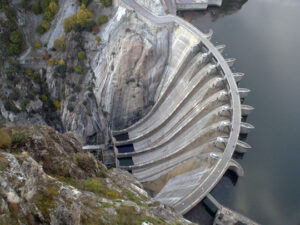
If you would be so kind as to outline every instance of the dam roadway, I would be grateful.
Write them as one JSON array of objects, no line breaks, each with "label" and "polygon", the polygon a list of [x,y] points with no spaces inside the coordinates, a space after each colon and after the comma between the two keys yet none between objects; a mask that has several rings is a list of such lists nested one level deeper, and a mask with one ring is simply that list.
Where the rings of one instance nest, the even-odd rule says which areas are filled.
[{"label": "dam roadway", "polygon": [[[248,144],[239,141],[239,136],[241,132],[247,133],[253,127],[249,124],[241,123],[242,113],[242,109],[246,109],[244,115],[248,114],[247,110],[251,111],[253,108],[241,105],[241,97],[245,97],[248,93],[248,89],[239,89],[237,86],[237,80],[240,74],[233,74],[228,64],[233,63],[233,60],[225,60],[220,51],[222,47],[218,48],[211,43],[209,39],[211,35],[206,35],[189,23],[176,16],[171,15],[163,16],[156,16],[133,0],[122,0],[126,7],[133,9],[140,15],[153,23],[162,25],[171,23],[180,27],[194,35],[199,42],[202,48],[208,51],[198,55],[199,58],[209,56],[214,64],[208,64],[208,68],[212,69],[217,68],[217,71],[211,72],[217,77],[208,88],[216,88],[219,81],[219,75],[224,77],[227,94],[230,98],[230,106],[224,104],[221,112],[229,107],[232,115],[231,120],[225,123],[225,125],[229,128],[228,133],[229,137],[224,138],[220,137],[213,138],[206,142],[204,150],[211,147],[222,143],[226,146],[222,153],[216,150],[207,156],[215,160],[215,165],[209,170],[199,168],[173,177],[168,182],[155,197],[156,199],[172,206],[181,214],[185,214],[206,196],[207,196],[228,169],[235,169],[239,175],[243,175],[242,169],[237,162],[232,159],[233,153],[240,148],[249,148]],[[178,83],[174,75],[173,79],[165,81],[166,85],[161,88],[160,96],[150,112],[143,118],[133,125],[125,129],[111,132],[116,137],[123,134],[128,134],[129,140],[116,141],[116,146],[133,143],[134,148],[134,143],[140,140],[146,139],[171,120],[167,117],[162,121],[158,122],[157,126],[150,124],[151,127],[142,125],[152,122],[151,118],[162,106],[170,93],[171,96],[174,83]],[[168,148],[161,156],[160,160],[153,156],[136,158],[137,163],[129,166],[116,165],[122,168],[130,170],[143,182],[149,182],[154,181],[156,172],[155,167],[152,172],[152,167],[160,161],[169,160],[171,164],[166,164],[165,171],[173,170],[178,165],[183,163],[172,158],[181,151],[186,151],[187,147],[178,147],[178,151],[170,154],[164,154],[171,152]],[[149,146],[149,148],[142,148],[138,151],[121,153],[116,153],[118,158],[145,154],[145,150],[150,151],[166,144],[173,137],[180,134],[172,133],[169,138],[160,143],[156,140],[156,145]],[[194,94],[193,89],[187,91],[178,104],[166,115],[171,116],[176,113],[181,112],[181,117],[183,117],[183,109],[180,108],[180,103],[184,103]],[[185,117],[183,119],[173,123],[182,128],[181,122],[186,119],[186,124],[190,123]],[[183,185],[191,184],[190,188],[181,187]],[[190,103],[191,113],[195,106]],[[224,123],[218,124],[218,130],[220,126],[224,126]],[[200,137],[193,135],[193,140]],[[203,74],[210,73],[209,71],[204,71]],[[178,190],[173,188],[178,184]],[[185,74],[181,76],[188,76],[188,71]],[[184,51],[180,57],[184,57]],[[190,158],[196,156],[190,154]],[[163,171],[159,171],[164,177]],[[194,183],[193,178],[198,181]],[[203,78],[199,78],[199,83]],[[203,107],[206,105],[202,101]],[[187,55],[185,59],[189,59]],[[175,196],[177,192],[179,196]],[[182,60],[183,65],[185,60]],[[189,177],[186,176],[190,173]]]}]

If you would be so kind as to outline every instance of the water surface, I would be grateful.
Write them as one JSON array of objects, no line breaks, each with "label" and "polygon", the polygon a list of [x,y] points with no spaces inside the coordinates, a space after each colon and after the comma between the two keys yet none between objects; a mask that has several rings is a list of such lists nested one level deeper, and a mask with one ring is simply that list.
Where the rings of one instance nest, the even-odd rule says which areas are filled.
[{"label": "water surface", "polygon": [[253,124],[256,128],[248,137],[247,142],[251,144],[253,148],[239,161],[245,170],[245,176],[239,179],[234,188],[226,187],[221,190],[215,190],[214,196],[223,204],[250,217],[258,222],[268,225],[300,225],[300,124],[299,120],[300,112],[300,0],[248,0],[241,9],[232,14],[216,19],[216,15],[213,11],[214,18],[209,14],[204,15],[199,12],[185,12],[183,16],[203,31],[208,31],[208,27],[214,30],[213,43],[226,44],[225,56],[237,58],[233,71],[238,72],[244,72],[246,75],[239,87],[246,87],[252,90],[245,103],[256,107],[254,113],[250,115],[247,121]]}]

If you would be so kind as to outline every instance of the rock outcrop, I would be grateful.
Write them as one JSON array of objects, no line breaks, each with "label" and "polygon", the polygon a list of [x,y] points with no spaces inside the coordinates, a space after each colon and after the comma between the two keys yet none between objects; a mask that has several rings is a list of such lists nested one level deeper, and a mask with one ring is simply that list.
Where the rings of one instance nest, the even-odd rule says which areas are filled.
[{"label": "rock outcrop", "polygon": [[177,224],[191,224],[171,209],[151,199],[136,179],[128,173],[117,169],[108,170],[91,155],[82,151],[80,142],[71,134],[61,134],[46,126],[21,128],[11,127],[0,129],[0,224],[67,224],[71,225],[78,224]]},{"label": "rock outcrop", "polygon": [[[109,128],[119,129],[129,126],[144,116],[150,109],[156,100],[157,89],[161,82],[165,67],[169,57],[169,40],[172,27],[157,26],[139,17],[135,12],[121,7],[115,8],[111,7],[105,8],[97,1],[92,1],[88,7],[94,12],[95,21],[100,14],[106,14],[110,20],[107,24],[93,27],[94,32],[74,31],[64,34],[63,23],[64,19],[79,10],[79,2],[60,0],[58,5],[59,9],[52,22],[49,31],[41,36],[36,33],[36,29],[43,19],[41,15],[35,15],[30,10],[24,11],[18,1],[11,2],[10,7],[17,10],[18,17],[24,18],[24,24],[18,28],[24,35],[24,48],[20,58],[13,57],[17,64],[12,66],[5,58],[0,70],[3,87],[0,94],[1,98],[0,103],[1,115],[4,119],[14,122],[26,123],[36,121],[40,124],[45,123],[62,132],[71,131],[84,143],[108,143],[109,137],[108,132]],[[156,14],[163,15],[164,12],[159,0],[153,1],[145,1],[138,1]],[[63,51],[53,49],[54,39],[60,39],[62,34],[65,39],[65,50]],[[18,93],[23,92],[17,99],[9,98],[14,84]],[[82,61],[78,60],[78,54],[81,50],[85,52],[87,58]],[[37,41],[41,41],[42,45],[41,49],[36,49],[34,46]],[[80,74],[74,70],[76,65],[82,65]],[[7,21],[2,20],[1,30],[5,28]],[[9,78],[18,76],[19,78],[9,83]],[[4,18],[6,14],[1,12],[0,16]],[[54,59],[50,65],[48,59]],[[8,76],[7,71],[11,72]]]},{"label": "rock outcrop", "polygon": [[157,88],[160,83],[168,58],[169,30],[164,28],[147,23],[139,18],[136,13],[120,7],[102,35],[104,40],[106,39],[106,46],[100,54],[98,59],[96,56],[93,70],[96,78],[94,91],[99,107],[103,108],[110,116],[110,120],[113,128],[118,129],[131,125],[143,116],[150,109],[154,102]]}]

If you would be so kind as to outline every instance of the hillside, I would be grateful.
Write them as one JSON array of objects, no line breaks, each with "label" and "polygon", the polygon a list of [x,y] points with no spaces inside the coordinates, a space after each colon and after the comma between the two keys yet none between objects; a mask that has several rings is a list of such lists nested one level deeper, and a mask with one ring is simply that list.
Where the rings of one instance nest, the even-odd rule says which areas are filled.
[{"label": "hillside", "polygon": [[128,173],[117,169],[108,169],[91,155],[82,151],[80,142],[70,133],[61,134],[46,126],[37,127],[5,127],[0,130],[0,224],[121,224],[190,224],[171,209],[164,205],[151,199],[136,179]]}]

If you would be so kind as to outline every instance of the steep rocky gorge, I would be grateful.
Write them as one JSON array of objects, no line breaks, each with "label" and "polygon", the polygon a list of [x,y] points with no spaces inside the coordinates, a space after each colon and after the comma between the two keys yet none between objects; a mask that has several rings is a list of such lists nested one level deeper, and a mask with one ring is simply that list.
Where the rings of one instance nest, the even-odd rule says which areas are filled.
[{"label": "steep rocky gorge", "polygon": [[[154,104],[156,91],[160,83],[168,58],[169,32],[167,28],[160,27],[141,21],[137,14],[129,11],[123,8],[119,8],[115,16],[108,25],[103,37],[107,44],[95,62],[94,72],[96,78],[94,92],[100,107],[109,113],[111,122],[114,129],[124,128],[132,124],[142,117],[151,107]],[[108,39],[105,38],[109,32]]]},{"label": "steep rocky gorge", "polygon": [[[17,9],[17,16],[23,23],[18,24],[25,37],[24,50],[20,58],[14,57],[15,62],[21,63],[18,73],[14,71],[9,75],[5,74],[6,69],[11,67],[8,61],[4,61],[3,65],[0,69],[3,86],[0,101],[1,115],[4,119],[21,124],[48,124],[61,132],[73,131],[82,142],[97,143],[107,143],[109,139],[108,128],[118,129],[124,128],[134,123],[148,112],[156,100],[158,86],[161,84],[163,73],[169,57],[169,37],[172,30],[171,26],[157,26],[139,17],[135,12],[121,7],[117,8],[113,7],[105,8],[97,1],[92,1],[89,5],[89,9],[93,11],[95,17],[101,13],[106,14],[110,19],[107,24],[100,26],[100,34],[82,31],[65,33],[63,29],[63,20],[79,9],[79,4],[75,0],[69,1],[59,0],[59,10],[51,24],[50,30],[39,38],[35,31],[37,22],[30,26],[26,23],[32,21],[41,21],[41,16],[37,16],[29,11],[24,11],[21,7],[21,1],[14,0],[10,5]],[[138,1],[157,14],[164,14],[163,9],[159,1],[150,2],[144,1]],[[65,37],[65,51],[53,51],[53,44],[55,39],[59,39],[61,35]],[[17,83],[17,93],[23,92],[25,94],[13,99],[7,97],[13,92],[11,87]],[[48,57],[63,61],[63,65],[49,65]],[[82,74],[74,73],[74,67],[80,63],[84,66]],[[82,62],[76,57],[80,51],[85,51],[86,59]],[[45,110],[53,106],[52,101],[59,100],[59,107],[52,110]],[[40,40],[44,46],[40,49],[34,49],[34,43]],[[9,76],[15,76],[20,77],[9,84]],[[34,80],[32,75],[39,74],[40,82]],[[42,100],[41,95],[47,95],[48,103]],[[5,107],[9,103],[15,110]],[[7,19],[2,11],[3,22]],[[32,68],[32,74],[27,71]],[[31,96],[37,93],[41,96]]]}]

